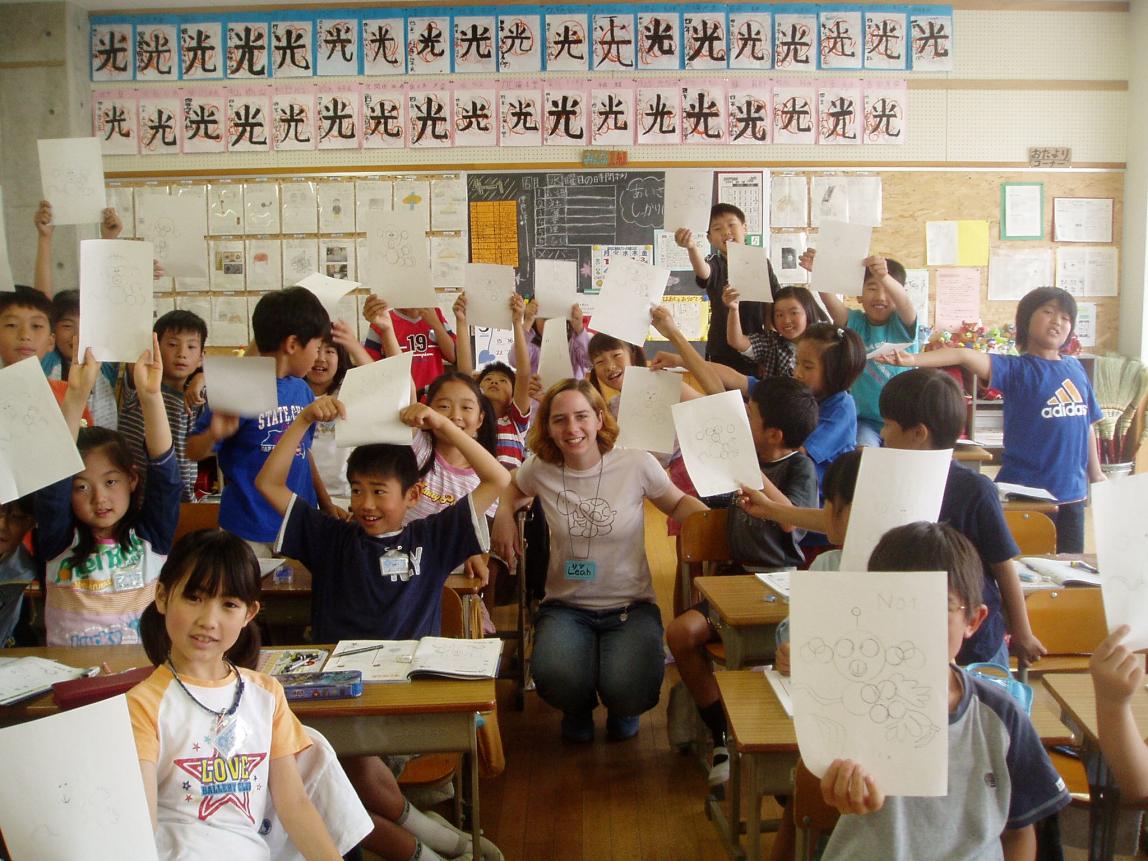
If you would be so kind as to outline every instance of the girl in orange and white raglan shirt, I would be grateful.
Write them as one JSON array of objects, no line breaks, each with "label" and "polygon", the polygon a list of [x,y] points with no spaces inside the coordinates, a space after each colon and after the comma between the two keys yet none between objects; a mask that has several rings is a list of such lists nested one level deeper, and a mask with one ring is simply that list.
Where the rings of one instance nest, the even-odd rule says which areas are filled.
[{"label": "girl in orange and white raglan shirt", "polygon": [[264,835],[275,813],[303,858],[340,860],[340,850],[328,831],[328,824],[353,846],[372,826],[341,770],[333,777],[345,790],[322,816],[312,804],[296,763],[296,755],[312,745],[310,737],[289,709],[282,687],[275,678],[240,667],[253,665],[260,649],[257,629],[249,624],[259,610],[259,567],[253,553],[243,540],[221,530],[203,530],[184,537],[173,549],[159,576],[155,600],[141,619],[141,639],[156,671],[128,694],[128,704],[160,859],[269,859],[271,853]]}]

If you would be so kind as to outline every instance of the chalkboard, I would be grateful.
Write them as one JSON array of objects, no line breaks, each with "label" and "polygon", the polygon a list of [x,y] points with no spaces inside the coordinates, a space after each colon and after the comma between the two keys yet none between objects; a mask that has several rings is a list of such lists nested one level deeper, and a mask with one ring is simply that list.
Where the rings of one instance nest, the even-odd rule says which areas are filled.
[{"label": "chalkboard", "polygon": [[534,294],[534,258],[576,261],[579,267],[579,292],[594,291],[594,277],[611,248],[643,246],[649,248],[648,262],[654,262],[655,231],[663,226],[664,171],[545,171],[514,173],[470,173],[467,178],[471,260],[516,266],[518,291],[526,295]]}]

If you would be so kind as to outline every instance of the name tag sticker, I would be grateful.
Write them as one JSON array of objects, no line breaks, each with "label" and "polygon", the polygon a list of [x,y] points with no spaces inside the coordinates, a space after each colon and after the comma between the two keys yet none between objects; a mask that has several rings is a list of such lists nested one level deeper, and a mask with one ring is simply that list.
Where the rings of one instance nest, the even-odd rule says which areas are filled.
[{"label": "name tag sticker", "polygon": [[138,569],[132,569],[113,572],[112,578],[113,584],[113,591],[118,592],[139,589],[144,586],[144,575],[142,570]]},{"label": "name tag sticker", "polygon": [[395,554],[390,553],[379,556],[380,562],[380,569],[382,576],[405,581],[409,578],[410,564],[409,557],[404,553]]},{"label": "name tag sticker", "polygon": [[573,581],[578,581],[591,582],[596,580],[596,562],[593,560],[576,560],[566,560],[565,565],[565,579]]}]

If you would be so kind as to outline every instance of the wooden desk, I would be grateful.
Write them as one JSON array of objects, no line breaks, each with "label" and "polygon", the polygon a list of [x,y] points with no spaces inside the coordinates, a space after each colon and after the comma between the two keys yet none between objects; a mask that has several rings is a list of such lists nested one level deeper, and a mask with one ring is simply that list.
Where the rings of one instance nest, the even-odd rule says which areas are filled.
[{"label": "wooden desk", "polygon": [[730,669],[739,669],[752,660],[765,662],[771,660],[775,651],[775,632],[778,624],[789,615],[788,600],[768,589],[755,575],[733,575],[729,576],[710,576],[695,578],[692,583],[709,603],[709,620],[721,638],[725,649],[725,664]]},{"label": "wooden desk", "polygon": [[[492,679],[475,681],[419,680],[404,684],[366,684],[361,698],[294,702],[289,705],[302,722],[324,734],[339,755],[349,755],[456,752],[468,755],[473,840],[476,847],[480,843],[477,714],[496,709],[495,683]],[[78,667],[97,666],[105,661],[114,672],[149,664],[141,646],[15,649],[4,650],[5,657],[40,656]],[[49,693],[13,707],[0,707],[0,728],[54,714],[59,711]]]},{"label": "wooden desk", "polygon": [[994,458],[993,454],[981,446],[973,444],[956,444],[953,450],[953,459],[979,472],[984,464],[992,462]]},{"label": "wooden desk", "polygon": [[[1090,814],[1089,861],[1107,861],[1115,855],[1116,827],[1120,806],[1120,794],[1110,769],[1100,752],[1097,729],[1095,694],[1091,677],[1087,674],[1048,674],[1041,679],[1045,687],[1061,708],[1063,718],[1081,737],[1081,751],[1087,774],[1091,799]],[[1133,697],[1132,708],[1141,739],[1148,736],[1148,690],[1142,687]]]},{"label": "wooden desk", "polygon": [[[730,814],[727,820],[719,800],[707,799],[707,811],[734,857],[744,856],[749,861],[759,858],[762,827],[760,815],[761,801],[765,795],[788,795],[792,793],[793,770],[798,759],[798,749],[793,721],[786,713],[763,674],[756,670],[732,670],[715,673],[732,740],[730,746]],[[1073,743],[1073,734],[1047,702],[1038,698],[1033,705],[1032,721],[1045,746]],[[741,786],[740,771],[745,766],[748,807],[745,829],[747,845],[741,846]]]},{"label": "wooden desk", "polygon": [[1040,513],[1050,515],[1055,514],[1058,509],[1057,504],[1051,502],[1036,500],[1007,500],[1002,502],[1002,508],[1006,511],[1016,511]]}]

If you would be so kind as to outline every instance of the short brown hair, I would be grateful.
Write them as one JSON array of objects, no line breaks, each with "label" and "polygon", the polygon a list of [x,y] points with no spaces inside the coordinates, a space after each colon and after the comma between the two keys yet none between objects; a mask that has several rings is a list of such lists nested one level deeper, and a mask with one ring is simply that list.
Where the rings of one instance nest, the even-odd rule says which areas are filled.
[{"label": "short brown hair", "polygon": [[872,552],[868,565],[869,571],[946,571],[948,575],[948,591],[959,598],[966,608],[966,617],[971,619],[978,607],[983,604],[983,565],[975,547],[962,533],[949,525],[920,521],[891,529],[885,533]]},{"label": "short brown hair", "polygon": [[543,462],[558,465],[563,462],[563,454],[550,436],[548,427],[551,405],[555,397],[566,391],[579,391],[590,405],[602,417],[602,424],[597,434],[597,443],[600,453],[604,454],[613,448],[618,435],[618,426],[597,389],[588,380],[566,379],[552,386],[545,394],[539,404],[535,419],[529,430],[527,438],[528,448]]}]

